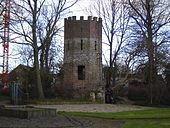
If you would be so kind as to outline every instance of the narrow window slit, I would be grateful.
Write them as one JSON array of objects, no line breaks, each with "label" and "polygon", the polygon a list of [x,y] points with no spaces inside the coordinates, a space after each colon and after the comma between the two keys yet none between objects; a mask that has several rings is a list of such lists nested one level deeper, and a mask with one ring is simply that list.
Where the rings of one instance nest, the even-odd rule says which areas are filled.
[{"label": "narrow window slit", "polygon": [[83,40],[81,40],[81,50],[83,50]]},{"label": "narrow window slit", "polygon": [[95,40],[95,50],[97,50],[97,42]]},{"label": "narrow window slit", "polygon": [[70,45],[68,40],[68,50],[70,50]]}]

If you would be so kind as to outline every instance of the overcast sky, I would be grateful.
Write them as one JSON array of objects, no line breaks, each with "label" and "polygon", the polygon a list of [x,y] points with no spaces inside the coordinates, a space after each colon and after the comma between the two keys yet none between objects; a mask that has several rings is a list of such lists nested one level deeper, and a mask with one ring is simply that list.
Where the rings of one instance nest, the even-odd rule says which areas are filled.
[{"label": "overcast sky", "polygon": [[88,8],[92,2],[94,0],[80,0],[80,2],[79,2],[70,9],[71,12],[72,10],[72,13],[71,14],[75,16],[77,16],[77,18],[81,16],[88,16],[88,15],[85,10],[87,9],[85,8]]}]

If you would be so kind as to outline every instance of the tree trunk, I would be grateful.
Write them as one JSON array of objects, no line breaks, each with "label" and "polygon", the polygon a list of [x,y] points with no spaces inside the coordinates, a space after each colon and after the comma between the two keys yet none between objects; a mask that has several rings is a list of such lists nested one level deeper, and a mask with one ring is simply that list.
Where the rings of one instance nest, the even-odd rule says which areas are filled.
[{"label": "tree trunk", "polygon": [[148,38],[147,41],[148,48],[147,46],[148,51],[149,65],[148,76],[149,80],[148,78],[148,83],[150,90],[150,103],[153,104],[153,86],[155,79],[156,76],[154,75],[156,75],[155,70],[154,55],[155,54],[153,40],[152,24],[152,17],[150,13],[151,13],[150,8],[151,10],[150,3],[149,1],[146,1],[147,18],[147,23],[146,25]]},{"label": "tree trunk", "polygon": [[36,81],[38,94],[38,98],[43,99],[44,97],[43,89],[42,86],[40,73],[39,64],[38,54],[39,52],[37,42],[37,1],[34,1],[34,9],[32,13],[33,13],[32,26],[32,35],[33,41],[34,57],[34,65],[36,73]]},{"label": "tree trunk", "polygon": [[43,99],[44,97],[43,89],[42,86],[40,72],[39,67],[38,54],[38,50],[36,47],[34,50],[34,60],[35,58],[34,63],[36,74],[36,78],[37,88],[38,94],[38,98]]},{"label": "tree trunk", "polygon": [[44,56],[45,62],[45,69],[48,74],[49,72],[49,53],[50,47],[50,43],[51,39],[47,44],[45,50],[45,58]]}]

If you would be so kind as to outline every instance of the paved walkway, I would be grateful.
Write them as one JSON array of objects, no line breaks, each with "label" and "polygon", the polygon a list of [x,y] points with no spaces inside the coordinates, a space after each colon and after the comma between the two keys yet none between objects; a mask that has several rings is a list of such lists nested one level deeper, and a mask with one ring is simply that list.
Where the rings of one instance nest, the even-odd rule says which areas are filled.
[{"label": "paved walkway", "polygon": [[[54,117],[33,119],[22,119],[14,118],[0,117],[0,128],[121,128],[122,124],[125,122],[121,121],[118,121],[109,119],[105,119],[86,117],[66,116],[60,115],[58,115]],[[137,110],[146,109],[146,107],[132,106],[126,105],[122,105],[102,104],[76,104],[70,105],[66,104],[64,105],[34,105],[35,107],[48,108],[54,108],[58,111],[71,111],[90,112],[114,112],[132,110]]]}]

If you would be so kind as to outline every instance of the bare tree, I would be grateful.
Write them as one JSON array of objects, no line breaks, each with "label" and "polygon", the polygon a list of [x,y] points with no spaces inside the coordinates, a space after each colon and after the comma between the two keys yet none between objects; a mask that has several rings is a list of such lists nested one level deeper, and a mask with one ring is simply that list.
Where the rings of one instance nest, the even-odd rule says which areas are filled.
[{"label": "bare tree", "polygon": [[[36,80],[37,84],[38,96],[40,98],[44,98],[44,95],[41,80],[39,62],[39,51],[42,50],[46,55],[48,59],[48,56],[49,48],[54,37],[57,33],[60,28],[56,26],[59,20],[61,17],[59,16],[63,15],[66,10],[74,5],[78,0],[74,0],[67,3],[67,0],[52,1],[50,2],[46,0],[21,0],[19,3],[18,0],[14,2],[13,15],[14,15],[16,24],[12,26],[12,32],[16,35],[15,40],[14,42],[18,44],[29,45],[32,47],[33,51],[34,64],[34,68],[36,73]],[[46,52],[43,51],[45,48]]]},{"label": "bare tree", "polygon": [[18,52],[19,56],[21,62],[19,63],[22,63],[29,67],[31,67],[33,64],[33,55],[32,48],[29,46],[25,46],[21,45],[20,47],[16,47],[14,50]]},{"label": "bare tree", "polygon": [[129,19],[128,15],[128,10],[125,5],[125,0],[121,1],[117,0],[116,1],[108,0],[98,0],[93,4],[96,6],[92,6],[90,10],[90,13],[94,14],[92,15],[97,15],[103,19],[103,26],[102,24],[104,35],[104,41],[103,43],[109,47],[109,60],[105,59],[106,60],[109,67],[109,76],[107,82],[107,87],[114,86],[115,84],[116,65],[116,62],[120,53],[121,50],[124,45],[125,41],[126,32],[128,27]]},{"label": "bare tree", "polygon": [[41,67],[46,69],[48,72],[49,68],[49,60],[50,62],[49,55],[49,51],[52,50],[52,44],[53,46],[57,43],[56,38],[57,38],[56,35],[60,33],[63,27],[64,26],[59,25],[59,21],[63,16],[64,13],[68,13],[65,11],[72,6],[78,1],[76,0],[75,2],[68,6],[66,6],[66,1],[59,1],[54,3],[53,1],[52,4],[48,6],[43,7],[42,12],[42,16],[44,20],[44,21],[39,24],[41,24],[38,30],[40,40],[41,44],[40,48],[41,52],[41,58],[40,56],[41,63]]},{"label": "bare tree", "polygon": [[157,61],[158,55],[157,57],[158,50],[161,46],[169,41],[170,37],[167,33],[169,33],[168,25],[170,22],[170,2],[167,0],[128,0],[128,4],[130,5],[131,9],[130,13],[129,13],[133,20],[132,23],[131,21],[132,25],[134,20],[138,27],[136,35],[140,35],[142,38],[141,43],[144,47],[147,52],[146,53],[146,57],[148,58],[147,71],[147,82],[149,86],[150,90],[150,102],[152,105],[153,99],[153,87],[157,79]]},{"label": "bare tree", "polygon": [[[126,32],[128,29],[129,18],[127,14],[128,14],[128,8],[126,7],[125,0],[119,1],[121,0],[96,0],[93,7],[92,5],[89,11],[91,14],[96,15],[102,18],[103,22],[102,26],[104,34],[103,39],[103,44],[108,47],[109,51],[109,56],[108,58],[107,55],[108,53],[104,54],[104,59],[105,59],[108,66],[108,68],[105,68],[107,73],[106,81],[106,92],[108,91],[114,86],[118,85],[121,82],[117,83],[116,83],[115,79],[117,74],[117,62],[122,49],[126,41]],[[111,102],[107,100],[111,99],[106,96],[106,103],[107,102]],[[110,97],[109,95],[107,96],[109,97]]]}]

